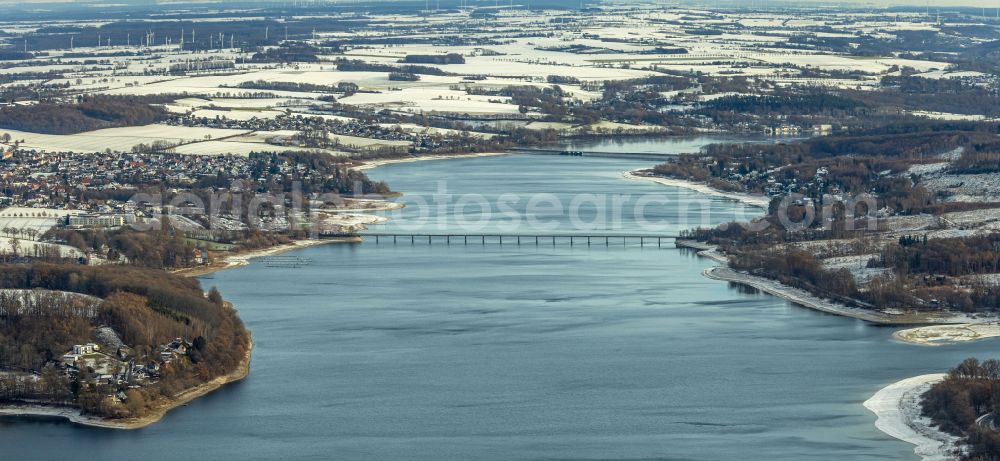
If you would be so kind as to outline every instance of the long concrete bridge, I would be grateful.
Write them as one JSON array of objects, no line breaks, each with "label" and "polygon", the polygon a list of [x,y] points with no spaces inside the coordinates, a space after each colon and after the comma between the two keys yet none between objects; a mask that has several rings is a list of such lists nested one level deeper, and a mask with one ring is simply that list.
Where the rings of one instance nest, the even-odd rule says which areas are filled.
[{"label": "long concrete bridge", "polygon": [[646,160],[665,161],[673,156],[669,154],[664,154],[644,152],[611,152],[589,151],[567,150],[532,148],[511,149],[510,153],[538,155],[554,155],[582,157],[622,158],[627,159]]},{"label": "long concrete bridge", "polygon": [[577,245],[586,246],[599,245],[603,246],[637,244],[641,247],[652,246],[661,247],[664,242],[672,242],[680,237],[676,235],[622,234],[528,234],[494,233],[471,234],[453,233],[399,233],[365,232],[357,235],[368,241],[372,241],[377,244],[420,244],[499,245],[566,245],[573,246]]}]

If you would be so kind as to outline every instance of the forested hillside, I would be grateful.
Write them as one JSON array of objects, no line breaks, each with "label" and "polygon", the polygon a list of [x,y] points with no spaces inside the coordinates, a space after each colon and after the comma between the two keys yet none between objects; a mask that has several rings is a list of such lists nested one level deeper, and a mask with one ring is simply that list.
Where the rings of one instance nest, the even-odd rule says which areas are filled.
[{"label": "forested hillside", "polygon": [[[232,308],[228,307],[214,288],[207,296],[197,281],[156,270],[122,266],[34,265],[0,265],[0,289],[45,289],[41,291],[0,291],[0,370],[34,373],[42,379],[26,379],[25,376],[0,374],[0,400],[42,399],[79,405],[85,412],[107,417],[137,417],[183,390],[234,371],[245,357],[249,346],[249,334]],[[92,367],[80,366],[63,370],[58,360],[73,346],[93,341],[98,328],[111,329],[123,344],[119,349],[105,351],[122,367],[156,365],[157,371],[146,381],[136,381],[135,374],[129,373],[130,379],[96,380]],[[192,345],[179,358],[165,360],[161,354],[165,345],[179,338]],[[83,294],[104,299],[96,305],[87,299],[61,296],[44,290],[56,290]],[[120,397],[106,398],[120,392]]]},{"label": "forested hillside", "polygon": [[0,128],[47,134],[71,134],[106,128],[143,125],[165,120],[168,114],[164,108],[152,105],[150,98],[106,96],[83,97],[72,103],[41,102],[33,105],[15,105],[0,108]]},{"label": "forested hillside", "polygon": [[1000,361],[992,359],[981,362],[974,358],[969,358],[950,371],[944,380],[936,384],[924,394],[922,404],[923,414],[929,417],[941,430],[964,438],[967,443],[967,450],[959,458],[971,461],[983,461],[1000,459],[1000,432],[996,429],[995,416],[1000,410]]}]

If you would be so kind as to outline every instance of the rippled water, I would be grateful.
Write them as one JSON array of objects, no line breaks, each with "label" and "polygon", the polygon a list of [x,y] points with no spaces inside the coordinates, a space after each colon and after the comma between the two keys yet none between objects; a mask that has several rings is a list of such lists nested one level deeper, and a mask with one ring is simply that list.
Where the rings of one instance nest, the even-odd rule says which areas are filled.
[{"label": "rippled water", "polygon": [[[792,306],[782,300],[701,277],[710,262],[676,249],[629,246],[506,245],[329,245],[296,252],[314,262],[300,269],[268,268],[261,264],[216,274],[202,283],[219,287],[239,308],[257,343],[251,377],[168,414],[162,422],[138,431],[125,432],[84,428],[45,419],[0,419],[0,459],[50,459],[82,454],[108,459],[513,459],[914,459],[911,447],[879,433],[861,402],[883,386],[904,377],[943,370],[969,355],[990,356],[996,342],[924,349],[891,341],[889,329]],[[594,158],[512,156],[392,165],[370,172],[408,194],[402,200],[413,205],[437,192],[443,178],[450,194],[481,193],[489,202],[505,193],[548,193],[565,200],[576,194],[665,194],[671,201],[648,212],[661,222],[675,220],[680,205],[704,199],[692,192],[621,178],[620,171],[648,165],[642,162]],[[422,213],[447,216],[424,226],[448,228],[476,215],[474,208],[423,211],[411,205],[381,230],[399,230]],[[710,199],[705,207],[714,223],[754,211],[725,200]],[[542,217],[567,229],[567,218],[551,213]],[[619,232],[632,232],[641,227],[624,217]]]}]

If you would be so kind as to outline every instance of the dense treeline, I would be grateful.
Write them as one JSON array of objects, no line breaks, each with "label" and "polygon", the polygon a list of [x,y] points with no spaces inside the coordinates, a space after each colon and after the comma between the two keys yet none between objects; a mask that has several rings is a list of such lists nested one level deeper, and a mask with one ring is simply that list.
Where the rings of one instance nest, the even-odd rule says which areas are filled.
[{"label": "dense treeline", "polygon": [[20,60],[24,60],[33,58],[35,56],[33,54],[10,48],[6,48],[4,49],[0,49],[0,61]]},{"label": "dense treeline", "polygon": [[736,95],[717,98],[705,103],[705,107],[715,110],[729,111],[758,114],[770,113],[793,114],[841,114],[868,107],[864,102],[857,100],[823,92],[817,92],[803,95]]},{"label": "dense treeline", "polygon": [[899,274],[941,274],[953,276],[1000,273],[1000,232],[992,234],[959,238],[927,239],[901,238],[899,242],[887,245],[883,250],[882,259],[884,265],[894,268]]},{"label": "dense treeline", "polygon": [[411,64],[465,64],[465,59],[461,54],[453,53],[447,53],[449,54],[437,55],[408,55],[400,62]]},{"label": "dense treeline", "polygon": [[74,292],[104,298],[116,292],[128,292],[147,298],[151,307],[181,319],[186,323],[201,321],[209,325],[218,324],[222,317],[222,311],[204,298],[203,292],[197,280],[173,275],[160,270],[118,265],[96,266],[36,264],[32,265],[0,265],[0,288],[30,289],[39,288]]},{"label": "dense treeline", "polygon": [[48,134],[71,134],[105,128],[128,126],[143,125],[165,120],[169,114],[162,107],[151,105],[151,98],[119,96],[87,96],[70,103],[41,102],[33,105],[14,105],[0,108],[0,128]]},{"label": "dense treeline", "polygon": [[572,76],[552,75],[548,75],[546,78],[547,83],[561,85],[577,85],[582,82],[577,78]]},{"label": "dense treeline", "polygon": [[43,101],[63,94],[70,86],[69,82],[51,84],[39,83],[17,84],[10,84],[0,87],[0,104],[4,103],[20,101]]},{"label": "dense treeline", "polygon": [[784,284],[801,288],[814,293],[852,304],[857,304],[855,300],[859,294],[852,275],[845,269],[833,271],[824,269],[811,253],[795,249],[788,249],[784,251],[749,251],[737,252],[730,260],[731,267],[758,275],[777,280]]},{"label": "dense treeline", "polygon": [[161,226],[161,228],[142,231],[125,228],[109,230],[97,229],[53,229],[46,236],[63,242],[87,254],[95,255],[113,262],[122,261],[134,265],[152,268],[168,268],[189,267],[197,263],[199,255],[193,245],[168,226]]},{"label": "dense treeline", "polygon": [[331,93],[338,93],[353,94],[357,92],[358,88],[357,84],[350,82],[340,82],[336,85],[329,85],[293,82],[279,82],[260,80],[243,82],[235,86],[236,88],[279,91],[302,92]]},{"label": "dense treeline", "polygon": [[964,82],[960,79],[938,78],[925,78],[917,76],[884,76],[878,91],[842,89],[841,95],[852,99],[865,101],[868,105],[889,110],[927,111],[959,114],[980,115],[990,118],[1000,115],[1000,96],[994,88]]},{"label": "dense treeline", "polygon": [[404,65],[398,66],[389,64],[371,63],[361,60],[337,59],[337,70],[344,72],[399,72],[415,74],[432,75],[444,76],[450,74],[436,67],[417,65]]},{"label": "dense treeline", "polygon": [[256,53],[251,57],[251,61],[257,63],[281,63],[304,62],[318,62],[320,57],[316,56],[322,52],[319,48],[304,42],[295,42],[293,43],[286,43],[279,47],[273,47],[265,49]]},{"label": "dense treeline", "polygon": [[0,370],[41,370],[47,362],[59,357],[73,345],[90,341],[91,321],[97,314],[94,300],[77,296],[69,296],[47,291],[8,291],[0,292]]},{"label": "dense treeline", "polygon": [[420,80],[420,76],[416,74],[407,72],[390,72],[388,75],[388,80],[393,81],[410,81],[412,82]]},{"label": "dense treeline", "polygon": [[175,75],[184,75],[192,71],[215,71],[230,70],[235,68],[235,63],[232,59],[218,58],[212,57],[210,58],[189,60],[182,63],[171,64],[168,69],[169,73]]},{"label": "dense treeline", "polygon": [[526,113],[531,109],[535,109],[551,117],[555,120],[559,120],[568,115],[570,109],[563,99],[566,94],[559,86],[545,87],[511,85],[496,89],[472,86],[465,89],[468,94],[493,96],[502,96],[511,98],[512,104],[518,105],[521,112]]},{"label": "dense treeline", "polygon": [[[115,418],[139,416],[182,390],[234,371],[246,355],[249,345],[249,335],[234,311],[227,307],[215,289],[206,297],[197,281],[156,270],[118,266],[34,265],[0,265],[0,288],[62,290],[104,298],[96,309],[64,304],[90,301],[88,297],[80,300],[34,291],[26,295],[0,295],[0,370],[37,371],[41,379],[35,380],[22,374],[0,375],[0,400],[40,398],[56,402],[75,404],[88,413]],[[58,358],[73,345],[92,341],[94,330],[99,326],[113,329],[140,362],[157,360],[158,347],[178,337],[190,339],[194,346],[184,357],[163,366],[158,383],[132,388],[130,382],[119,384],[92,381],[91,370],[83,366],[72,381],[48,363]],[[107,397],[117,392],[127,395],[124,403]],[[46,307],[25,309],[26,304]]]},{"label": "dense treeline", "polygon": [[690,231],[685,236],[718,244],[729,254],[732,267],[803,289],[818,295],[862,307],[936,310],[947,309],[965,312],[1000,312],[1000,286],[962,277],[998,273],[1000,265],[1000,233],[980,237],[941,239],[922,239],[905,236],[899,242],[884,247],[868,263],[868,268],[886,268],[893,269],[868,281],[863,290],[859,290],[853,277],[848,271],[825,269],[815,255],[798,249],[781,247],[776,251],[774,241],[780,238],[788,239],[796,235],[805,240],[832,238],[849,234],[826,230],[790,233],[778,231],[774,234],[761,231],[748,231],[742,226],[733,224],[724,229]]},{"label": "dense treeline", "polygon": [[[944,380],[933,385],[922,397],[922,415],[929,417],[941,430],[963,438],[966,443],[963,452],[959,454],[960,459],[972,461],[993,461],[1000,460],[1000,432],[995,427],[995,415],[1000,414],[1000,360],[990,359],[981,362],[974,358],[969,358],[950,371]],[[985,418],[983,424],[976,424],[977,418],[990,414]]]}]

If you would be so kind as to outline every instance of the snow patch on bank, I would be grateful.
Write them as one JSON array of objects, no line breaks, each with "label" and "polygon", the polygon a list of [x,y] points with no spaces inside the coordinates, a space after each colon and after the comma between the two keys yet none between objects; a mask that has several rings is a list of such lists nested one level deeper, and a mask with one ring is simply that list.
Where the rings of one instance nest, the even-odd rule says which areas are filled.
[{"label": "snow patch on bank", "polygon": [[877,418],[875,424],[876,428],[892,437],[914,445],[914,453],[924,461],[940,461],[958,459],[953,453],[958,438],[931,427],[929,418],[921,416],[920,398],[932,385],[944,379],[945,373],[937,373],[918,376],[901,380],[880,390],[863,404],[866,408],[874,413]]}]

